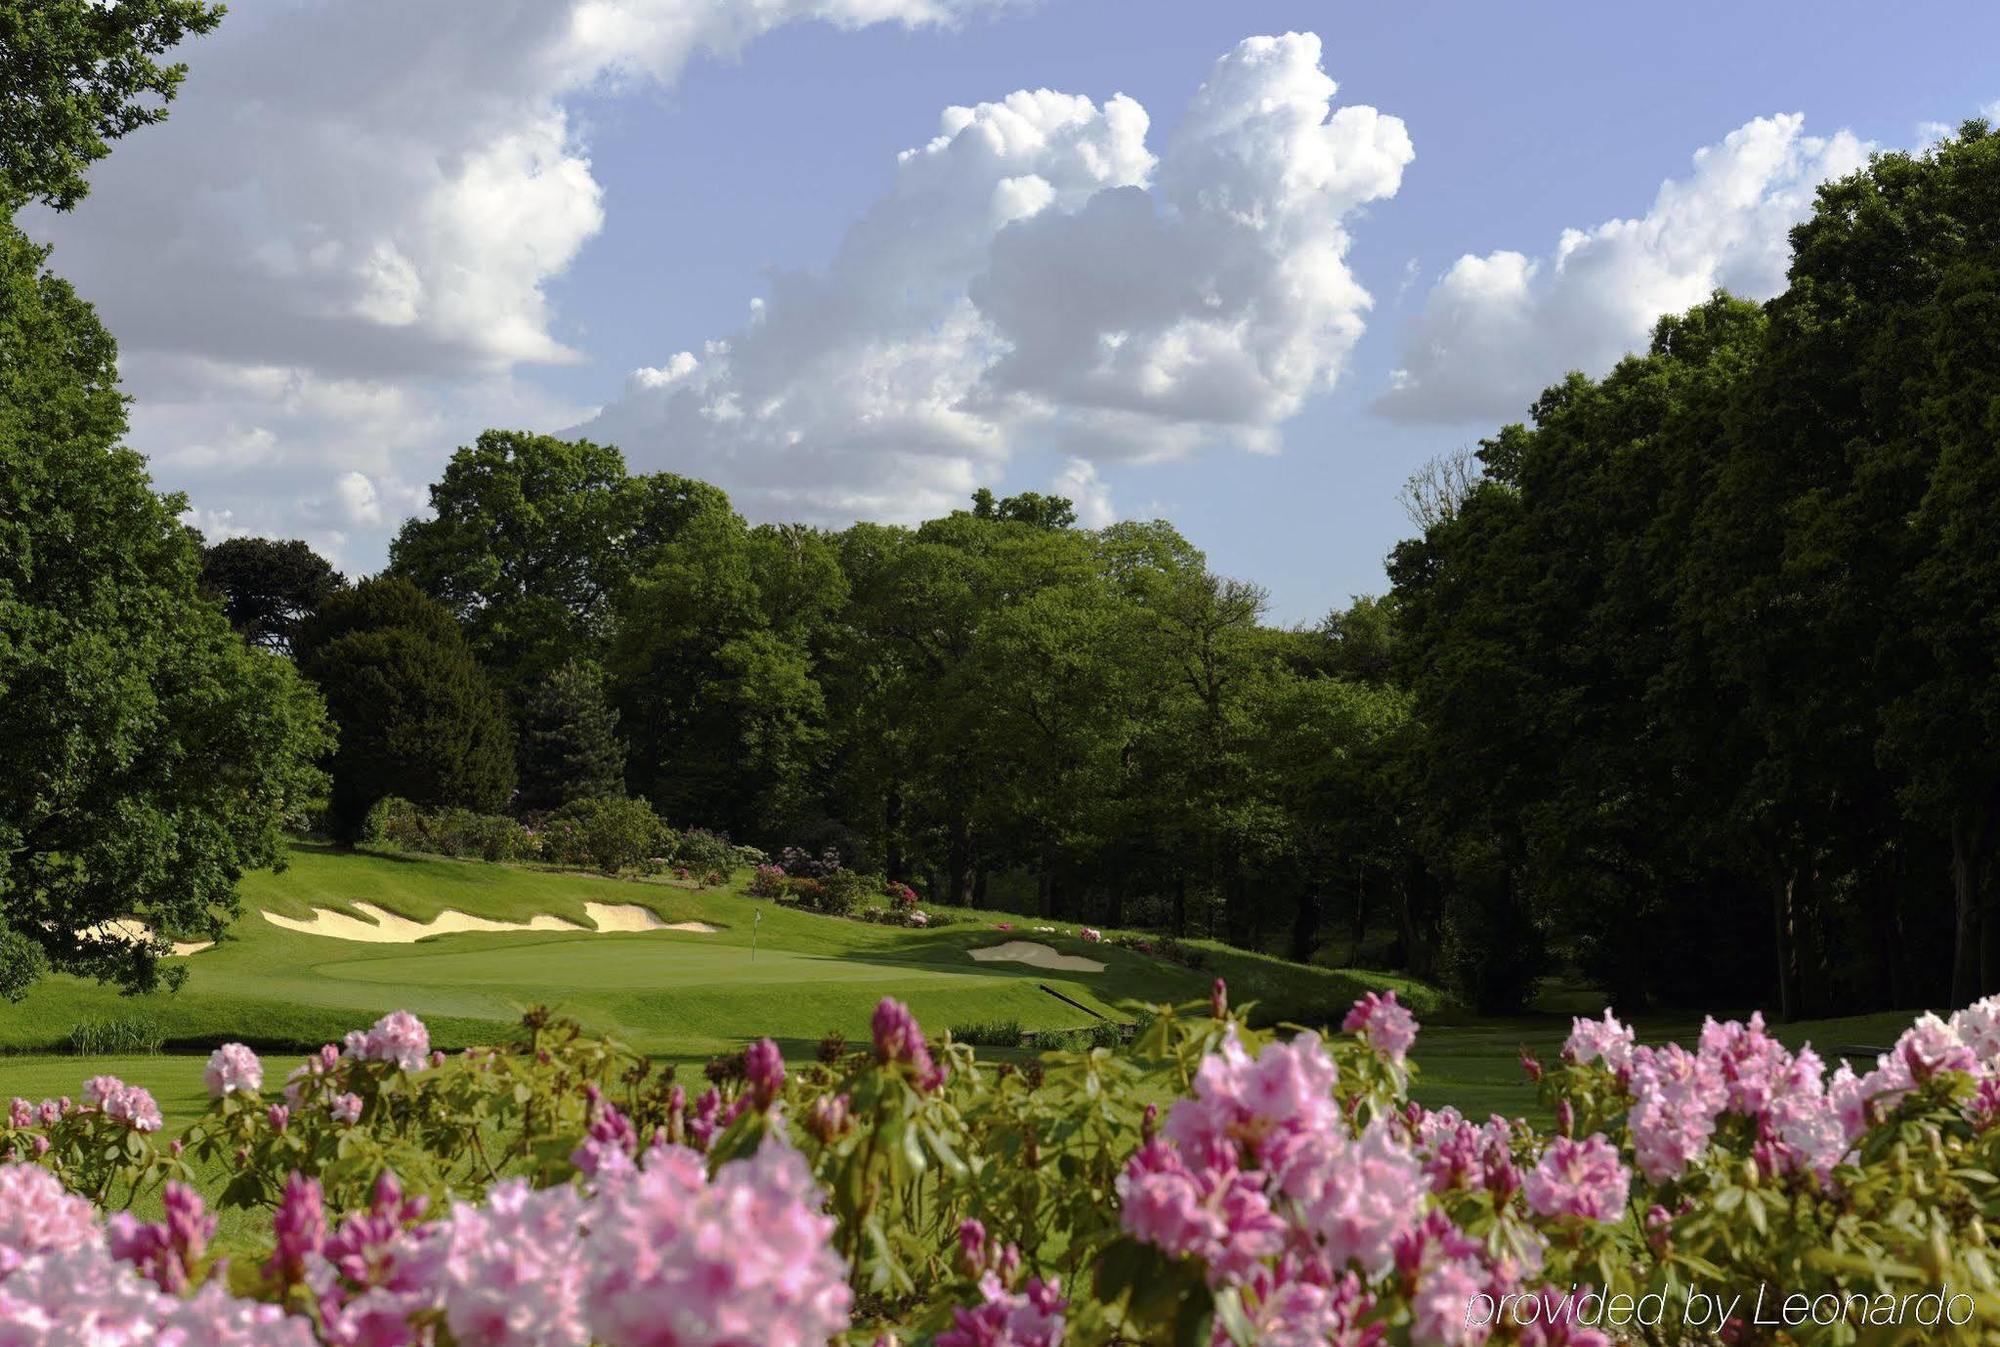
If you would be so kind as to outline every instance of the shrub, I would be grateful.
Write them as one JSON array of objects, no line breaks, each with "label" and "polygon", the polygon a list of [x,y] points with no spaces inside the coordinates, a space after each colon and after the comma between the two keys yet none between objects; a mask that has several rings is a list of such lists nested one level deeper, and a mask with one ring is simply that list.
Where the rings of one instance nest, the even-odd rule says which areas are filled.
[{"label": "shrub", "polygon": [[370,812],[363,829],[363,839],[396,846],[400,849],[455,858],[472,857],[495,862],[530,860],[539,854],[537,835],[513,819],[454,807],[427,811],[400,797],[391,797],[378,802]]},{"label": "shrub", "polygon": [[915,908],[919,901],[919,896],[916,890],[909,885],[899,881],[888,881],[883,888],[883,892],[890,900],[891,907],[899,911],[908,911]]},{"label": "shrub", "polygon": [[64,1048],[69,1054],[86,1056],[111,1055],[157,1054],[164,1047],[165,1037],[156,1020],[146,1015],[134,1014],[109,1018],[84,1020],[72,1027],[64,1041]]},{"label": "shrub", "polygon": [[681,834],[676,844],[665,853],[674,864],[694,874],[719,872],[725,876],[738,864],[737,849],[724,837],[704,829],[692,828]]},{"label": "shrub", "polygon": [[778,863],[787,875],[810,878],[824,878],[844,869],[840,852],[831,846],[814,855],[797,846],[788,846],[781,851]]},{"label": "shrub", "polygon": [[1020,1047],[1023,1031],[1019,1021],[1011,1019],[973,1022],[951,1026],[950,1033],[952,1040],[974,1046]]},{"label": "shrub", "polygon": [[[1035,1035],[1049,1054],[1017,1069],[984,1070],[968,1041],[933,1044],[906,1006],[884,999],[858,1052],[831,1036],[815,1062],[789,1069],[769,1038],[715,1061],[696,1095],[626,1049],[535,1011],[512,1040],[450,1058],[430,1052],[426,1027],[398,1011],[287,1074],[232,1044],[209,1059],[209,1112],[172,1141],[150,1093],[107,1075],[87,1080],[73,1103],[17,1101],[0,1116],[0,1156],[0,1193],[17,1235],[61,1242],[18,1252],[1,1278],[9,1312],[47,1342],[88,1342],[99,1301],[143,1321],[132,1341],[251,1341],[294,1347],[360,1340],[411,1342],[499,1322],[529,1326],[532,1339],[632,1347],[665,1322],[716,1323],[698,1288],[721,1278],[745,1342],[896,1341],[1086,1347],[1110,1343],[1603,1343],[1649,1300],[1682,1320],[1658,1341],[1721,1341],[1713,1292],[1766,1285],[1781,1270],[1786,1331],[1742,1340],[1819,1347],[1868,1342],[1992,1343],[2000,1333],[1986,1225],[2000,1198],[2000,998],[1914,1023],[1865,1076],[1786,1048],[1752,1021],[1706,1024],[1694,1048],[1640,1046],[1616,1019],[1578,1020],[1558,1064],[1528,1063],[1561,1127],[1469,1118],[1410,1100],[1412,1018],[1390,997],[1363,997],[1333,1036],[1276,1037],[1233,1018],[1222,986],[1210,1001],[1165,1009],[1109,1064],[1079,1051],[1118,1036],[1111,1023]],[[207,1255],[206,1175],[220,1206],[276,1212],[232,1235],[232,1277]],[[149,1202],[166,1182],[164,1222],[119,1221],[107,1235],[92,1204]]]},{"label": "shrub", "polygon": [[1069,1029],[1048,1029],[1037,1031],[1031,1036],[1029,1046],[1038,1051],[1080,1052],[1099,1047],[1116,1048],[1123,1042],[1124,1035],[1120,1025],[1110,1021],[1101,1021],[1089,1026]]},{"label": "shrub", "polygon": [[673,851],[673,832],[659,819],[647,801],[623,797],[595,797],[571,802],[548,816],[540,832],[543,858],[565,864],[586,865],[609,874],[648,868],[654,857]]},{"label": "shrub", "polygon": [[866,879],[852,871],[838,868],[817,880],[818,889],[816,910],[828,915],[845,916],[853,914],[868,895],[872,887]]},{"label": "shrub", "polygon": [[774,899],[781,897],[786,892],[785,875],[782,869],[775,865],[763,864],[756,866],[746,892],[752,897]]}]

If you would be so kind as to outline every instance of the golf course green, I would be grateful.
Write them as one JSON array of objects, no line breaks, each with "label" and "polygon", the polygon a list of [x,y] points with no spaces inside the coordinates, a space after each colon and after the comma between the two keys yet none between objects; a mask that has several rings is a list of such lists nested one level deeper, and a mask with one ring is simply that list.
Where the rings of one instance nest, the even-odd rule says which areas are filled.
[{"label": "golf course green", "polygon": [[[1079,937],[1074,926],[988,912],[948,912],[949,924],[922,930],[823,916],[743,895],[738,885],[701,891],[669,880],[637,880],[300,844],[283,872],[247,874],[241,884],[242,911],[213,947],[170,961],[188,969],[181,990],[133,997],[75,977],[48,977],[19,1004],[0,1007],[0,1052],[45,1054],[64,1045],[77,1025],[125,1018],[149,1025],[170,1051],[193,1052],[232,1038],[275,1048],[308,1048],[396,1008],[417,1012],[445,1048],[489,1041],[530,1007],[542,1004],[662,1058],[701,1059],[765,1034],[804,1054],[830,1031],[863,1038],[873,1006],[886,994],[907,1002],[928,1027],[1014,1021],[1027,1031],[1084,1027],[1104,1019],[1129,1021],[1147,1004],[1204,996],[1214,976],[1228,977],[1237,1000],[1261,999],[1273,1015],[1315,1023],[1337,1017],[1362,990],[1396,988],[1421,1011],[1437,1003],[1429,989],[1392,976],[1310,967],[1197,941],[1206,968],[1192,969]],[[308,922],[324,911],[368,922],[370,910],[424,923],[451,912],[510,924],[558,918],[561,928],[427,935],[410,943],[372,943],[283,928],[265,915]],[[974,960],[971,951],[1019,939],[1104,963],[1101,973]],[[591,905],[650,913],[667,925],[700,925],[711,930],[592,930]],[[0,1058],[0,1095],[15,1061]]]}]

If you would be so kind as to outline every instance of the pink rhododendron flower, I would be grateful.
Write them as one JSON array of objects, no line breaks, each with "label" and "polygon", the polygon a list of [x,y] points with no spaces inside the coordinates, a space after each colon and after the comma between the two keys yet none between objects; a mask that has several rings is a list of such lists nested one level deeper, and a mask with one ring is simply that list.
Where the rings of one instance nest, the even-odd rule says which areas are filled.
[{"label": "pink rhododendron flower", "polygon": [[1395,991],[1381,995],[1370,992],[1357,1000],[1342,1022],[1342,1031],[1357,1034],[1373,1048],[1395,1062],[1403,1061],[1417,1036],[1419,1024],[1409,1010],[1398,1003]]},{"label": "pink rhododendron flower", "polygon": [[459,1347],[569,1347],[587,1340],[581,1300],[585,1271],[580,1234],[584,1203],[575,1189],[565,1186],[533,1191],[523,1179],[509,1179],[491,1189],[484,1204],[456,1206],[451,1214],[442,1281],[445,1322]]},{"label": "pink rhododendron flower", "polygon": [[347,1055],[359,1060],[394,1064],[403,1071],[412,1073],[428,1068],[430,1049],[428,1030],[421,1020],[406,1011],[396,1011],[382,1017],[369,1030],[349,1032],[344,1041]]},{"label": "pink rhododendron flower", "polygon": [[263,1079],[262,1063],[254,1052],[242,1043],[230,1043],[217,1048],[209,1058],[203,1075],[210,1097],[218,1099],[235,1092],[256,1093],[261,1090]]},{"label": "pink rhododendron flower", "polygon": [[758,1040],[746,1050],[746,1068],[749,1090],[754,1106],[760,1110],[767,1110],[776,1100],[783,1087],[786,1075],[783,1058],[775,1042],[767,1037]]},{"label": "pink rhododendron flower", "polygon": [[274,1218],[275,1248],[265,1270],[268,1275],[287,1285],[294,1285],[304,1280],[309,1259],[323,1250],[327,1231],[321,1184],[295,1171],[289,1175]]},{"label": "pink rhododendron flower", "polygon": [[1164,1138],[1154,1137],[1129,1162],[1116,1183],[1124,1230],[1172,1255],[1198,1257],[1207,1264],[1210,1282],[1219,1285],[1246,1277],[1262,1259],[1273,1257],[1284,1248],[1286,1225],[1271,1209],[1262,1173],[1212,1165],[1191,1171]]},{"label": "pink rhododendron flower", "polygon": [[914,1068],[920,1089],[930,1091],[940,1088],[946,1077],[948,1070],[934,1060],[920,1026],[913,1015],[903,1003],[885,997],[878,1005],[872,1019],[872,1033],[877,1060],[885,1065],[905,1061]]},{"label": "pink rhododendron flower", "polygon": [[112,1256],[135,1267],[144,1276],[169,1294],[181,1295],[193,1284],[192,1274],[215,1231],[216,1219],[208,1213],[200,1196],[182,1184],[169,1181],[163,1191],[164,1220],[157,1222],[140,1222],[127,1210],[111,1214],[106,1224],[106,1244]]},{"label": "pink rhododendron flower", "polygon": [[1601,1223],[1622,1217],[1629,1192],[1631,1173],[1620,1160],[1617,1150],[1599,1133],[1580,1142],[1564,1136],[1554,1139],[1524,1183],[1524,1195],[1531,1209],[1546,1217],[1577,1217]]},{"label": "pink rhododendron flower", "polygon": [[1060,1296],[1059,1282],[1031,1279],[1022,1292],[1008,1292],[998,1276],[989,1272],[980,1281],[982,1302],[976,1309],[954,1308],[954,1326],[937,1335],[935,1347],[1061,1347],[1067,1303]]},{"label": "pink rhododendron flower", "polygon": [[1325,1257],[1335,1269],[1351,1263],[1366,1275],[1375,1275],[1392,1265],[1395,1239],[1421,1220],[1430,1188],[1414,1155],[1383,1120],[1376,1120],[1354,1139],[1330,1129],[1317,1145],[1300,1145],[1273,1174],[1278,1188],[1298,1206],[1302,1226],[1316,1236]]},{"label": "pink rhododendron flower", "polygon": [[0,1276],[5,1276],[30,1255],[73,1250],[96,1242],[98,1235],[94,1209],[88,1200],[68,1193],[54,1173],[33,1164],[0,1165]]},{"label": "pink rhododendron flower", "polygon": [[331,1100],[328,1106],[329,1112],[333,1120],[344,1125],[353,1125],[360,1121],[363,1108],[363,1100],[357,1095],[351,1092],[342,1094]]},{"label": "pink rhododendron flower", "polygon": [[588,1329],[607,1347],[818,1347],[847,1327],[850,1297],[844,1264],[827,1243],[835,1222],[819,1211],[825,1199],[796,1151],[772,1138],[752,1158],[725,1163],[709,1183],[700,1154],[674,1146],[652,1148],[639,1169],[613,1174],[601,1185],[585,1239],[588,1268],[584,1296]]},{"label": "pink rhododendron flower", "polygon": [[85,1081],[83,1096],[86,1106],[97,1108],[107,1117],[120,1121],[140,1132],[158,1131],[163,1124],[162,1116],[154,1097],[142,1087],[127,1085],[115,1076],[101,1075]]},{"label": "pink rhododendron flower", "polygon": [[[1295,1276],[1282,1281],[1264,1277],[1256,1287],[1252,1309],[1254,1343],[1259,1347],[1374,1347],[1386,1338],[1386,1325],[1362,1322],[1374,1303],[1352,1272],[1326,1283]],[[1217,1325],[1212,1347],[1235,1347],[1223,1326]]]},{"label": "pink rhododendron flower", "polygon": [[1085,927],[1080,930],[1081,939],[1094,943],[1102,942],[1103,938],[1102,932],[1094,928]]},{"label": "pink rhododendron flower", "polygon": [[1434,1263],[1423,1271],[1411,1300],[1410,1340],[1414,1347],[1474,1347],[1491,1336],[1491,1317],[1481,1317],[1475,1299],[1488,1295],[1489,1283],[1484,1266],[1470,1260],[1448,1259]]},{"label": "pink rhododendron flower", "polygon": [[1630,1068],[1635,1040],[1634,1030],[1620,1023],[1607,1008],[1599,1021],[1579,1017],[1574,1019],[1572,1030],[1562,1050],[1563,1059],[1577,1066],[1600,1060],[1612,1071],[1622,1074]]}]

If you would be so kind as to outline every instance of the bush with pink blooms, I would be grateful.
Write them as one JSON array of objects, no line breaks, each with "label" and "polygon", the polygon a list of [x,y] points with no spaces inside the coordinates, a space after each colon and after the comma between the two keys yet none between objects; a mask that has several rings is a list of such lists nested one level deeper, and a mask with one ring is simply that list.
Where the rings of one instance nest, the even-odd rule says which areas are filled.
[{"label": "bush with pink blooms", "polygon": [[[886,999],[861,1047],[829,1037],[814,1062],[793,1064],[762,1039],[688,1087],[625,1049],[536,1011],[512,1041],[445,1057],[416,1017],[394,1013],[285,1071],[232,1044],[210,1058],[208,1114],[171,1139],[144,1089],[104,1076],[85,1082],[75,1100],[13,1101],[0,1124],[0,1341],[479,1347],[1106,1347],[1191,1343],[1212,1347],[1606,1347],[1610,1343],[1990,1342],[2000,1335],[2000,1303],[1985,1230],[2000,1206],[2000,999],[1917,1023],[1865,1071],[1784,1047],[1757,1020],[1706,1025],[1693,1047],[1643,1044],[1612,1016],[1578,1021],[1559,1062],[1533,1063],[1556,1128],[1428,1110],[1412,1101],[1414,1018],[1391,996],[1363,998],[1331,1036],[1253,1031],[1217,985],[1211,1000],[1158,1013],[1134,1041],[991,1064]],[[216,1207],[261,1208],[263,1236],[217,1237]],[[1689,1296],[1744,1297],[1734,1315]],[[220,1168],[229,1178],[205,1195],[193,1181]]]}]

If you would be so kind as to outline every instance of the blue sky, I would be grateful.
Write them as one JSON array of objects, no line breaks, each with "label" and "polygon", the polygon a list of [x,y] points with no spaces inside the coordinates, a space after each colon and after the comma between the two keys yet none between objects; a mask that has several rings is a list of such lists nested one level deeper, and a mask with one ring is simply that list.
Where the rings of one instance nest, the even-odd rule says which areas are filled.
[{"label": "blue sky", "polygon": [[[441,3],[414,17],[371,0],[332,5],[253,0],[195,49],[184,108],[122,146],[77,214],[36,226],[120,334],[136,403],[133,440],[207,531],[305,535],[354,570],[370,569],[449,451],[485,424],[588,428],[624,444],[635,465],[722,477],[752,517],[919,517],[975,479],[1014,491],[1083,480],[1096,517],[1164,514],[1227,571],[1268,585],[1278,620],[1311,620],[1352,593],[1380,590],[1382,555],[1405,530],[1396,488],[1424,459],[1478,439],[1571,365],[1602,366],[1641,337],[1646,315],[1724,283],[1756,294],[1781,284],[1783,232],[1822,175],[1852,167],[1868,145],[1902,149],[2000,99],[2000,9],[1986,5],[1362,5],[1054,0],[995,8],[938,0],[763,5],[753,22],[729,0],[536,0]],[[1049,156],[1016,166],[1056,184],[1012,224],[955,240],[896,156],[937,136],[943,108],[1001,101],[1023,88],[1081,95],[1094,118],[1121,92],[1147,111],[1143,148],[1161,159],[1067,187]],[[1333,109],[1364,105],[1402,123],[1407,163],[1389,138],[1317,140],[1337,180],[1357,152],[1382,155],[1367,186],[1327,210],[1236,116],[1276,93],[1317,119],[1320,94],[1301,50],[1244,55],[1245,37],[1316,33]],[[1247,285],[1214,320],[1046,281],[1158,257]],[[1172,356],[1083,385],[1060,360],[1070,321],[1113,343],[1157,339]],[[1189,221],[1206,172],[1234,193],[1278,192],[1275,223],[1198,229]],[[870,217],[944,250],[905,276],[894,247],[839,261]],[[1274,293],[1330,261],[1320,301],[1274,318]],[[990,188],[947,149],[936,157],[940,199]],[[1133,135],[1068,110],[1085,160]],[[777,420],[751,437],[714,413],[769,399]],[[1205,82],[1222,129],[1176,134]],[[747,308],[782,272],[801,279],[752,329]],[[859,352],[881,379],[857,400],[838,375]],[[923,302],[856,318],[903,285]],[[939,388],[978,408],[941,418]],[[871,436],[851,434],[857,406],[880,418]],[[1155,205],[1106,211],[1117,188]],[[1562,231],[1584,232],[1558,262]]]}]

